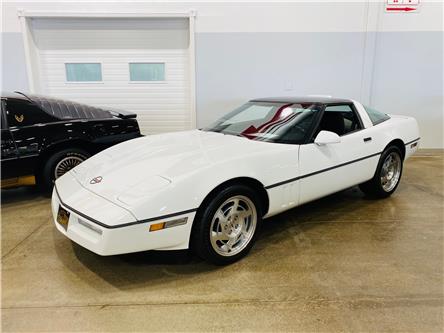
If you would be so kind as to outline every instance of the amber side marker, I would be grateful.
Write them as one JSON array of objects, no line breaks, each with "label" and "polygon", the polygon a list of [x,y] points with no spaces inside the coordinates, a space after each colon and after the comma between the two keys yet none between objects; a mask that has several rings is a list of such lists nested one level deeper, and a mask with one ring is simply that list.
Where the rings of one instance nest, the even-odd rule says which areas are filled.
[{"label": "amber side marker", "polygon": [[183,217],[185,218],[180,218],[178,219],[165,222],[157,223],[151,225],[149,229],[150,232],[161,230],[168,228],[174,227],[186,224],[188,219],[188,217]]},{"label": "amber side marker", "polygon": [[163,221],[162,223],[158,223],[154,224],[151,225],[149,231],[151,232],[160,230],[164,229],[165,225],[165,224]]}]

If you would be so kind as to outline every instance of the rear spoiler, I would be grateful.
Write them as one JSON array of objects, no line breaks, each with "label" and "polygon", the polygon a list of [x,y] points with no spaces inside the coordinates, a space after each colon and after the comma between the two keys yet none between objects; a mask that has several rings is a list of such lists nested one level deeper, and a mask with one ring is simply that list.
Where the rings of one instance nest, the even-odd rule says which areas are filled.
[{"label": "rear spoiler", "polygon": [[125,119],[136,118],[137,116],[137,114],[132,112],[121,110],[116,110],[112,109],[114,110],[109,110],[113,116],[120,117],[118,118]]}]

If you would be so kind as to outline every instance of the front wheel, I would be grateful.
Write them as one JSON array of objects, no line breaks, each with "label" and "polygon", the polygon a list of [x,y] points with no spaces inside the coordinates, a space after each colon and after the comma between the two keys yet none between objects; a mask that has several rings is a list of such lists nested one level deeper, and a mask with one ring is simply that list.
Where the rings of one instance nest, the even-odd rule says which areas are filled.
[{"label": "front wheel", "polygon": [[253,246],[257,236],[262,218],[262,212],[259,203],[260,201],[256,194],[248,187],[241,185],[233,185],[223,190],[214,197],[206,206],[201,208],[196,217],[195,225],[192,232],[192,247],[197,254],[204,259],[218,265],[222,265],[229,264],[238,260],[245,256]]},{"label": "front wheel", "polygon": [[374,177],[370,180],[360,185],[360,189],[367,195],[378,198],[385,198],[391,195],[396,189],[399,184],[401,178],[403,167],[403,160],[402,155],[398,147],[394,146],[389,146],[382,154],[376,171]]}]

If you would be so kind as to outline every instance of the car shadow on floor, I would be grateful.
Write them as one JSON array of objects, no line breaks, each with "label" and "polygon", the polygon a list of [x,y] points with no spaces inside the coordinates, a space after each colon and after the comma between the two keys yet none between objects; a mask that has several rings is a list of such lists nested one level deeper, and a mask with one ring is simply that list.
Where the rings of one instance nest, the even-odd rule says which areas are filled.
[{"label": "car shadow on floor", "polygon": [[[223,270],[226,268],[210,264],[195,256],[192,252],[187,250],[179,251],[151,251],[104,257],[99,256],[83,248],[75,243],[71,242],[68,252],[58,248],[57,253],[66,266],[78,274],[88,276],[77,266],[80,264],[89,271],[94,273],[112,285],[120,289],[131,289],[144,286],[148,283],[152,285],[161,284],[172,280],[192,278],[219,270]],[[341,219],[341,215],[354,210],[363,209],[374,202],[368,199],[356,188],[351,188],[296,208],[275,216],[264,221],[260,235],[254,248],[246,258],[234,264],[235,268],[253,267],[255,259],[266,253],[274,246],[283,246],[278,243],[286,241],[289,236],[303,241],[303,234],[312,228],[322,227],[323,222],[335,222]],[[302,244],[296,251],[303,251],[306,245]],[[320,223],[305,223],[311,221],[323,221]],[[77,260],[73,260],[73,254]]]},{"label": "car shadow on floor", "polygon": [[189,250],[171,251],[149,251],[111,256],[100,256],[87,250],[72,241],[69,245],[72,250],[65,253],[61,250],[57,250],[57,254],[63,263],[65,267],[69,269],[85,282],[97,288],[97,282],[92,281],[89,277],[91,272],[98,276],[109,284],[121,290],[130,290],[149,286],[151,287],[180,279],[184,281],[188,278],[193,278],[201,274],[215,271],[221,267],[214,266],[207,263],[194,255]]},{"label": "car shadow on floor", "polygon": [[22,187],[8,189],[1,189],[1,205],[14,204],[39,199],[49,199],[49,195],[42,192],[33,186],[26,186]]}]

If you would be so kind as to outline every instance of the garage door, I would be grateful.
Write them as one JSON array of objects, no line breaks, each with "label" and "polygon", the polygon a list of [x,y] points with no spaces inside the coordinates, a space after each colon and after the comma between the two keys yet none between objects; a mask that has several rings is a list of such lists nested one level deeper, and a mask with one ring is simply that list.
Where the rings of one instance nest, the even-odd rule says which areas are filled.
[{"label": "garage door", "polygon": [[92,105],[123,109],[136,112],[142,132],[148,134],[189,129],[193,126],[190,99],[189,23],[187,18],[159,18],[115,19],[87,18],[83,19],[65,18],[33,18],[30,23],[33,38],[39,58],[37,62],[38,70],[38,84],[36,88],[40,93],[87,103]]}]

